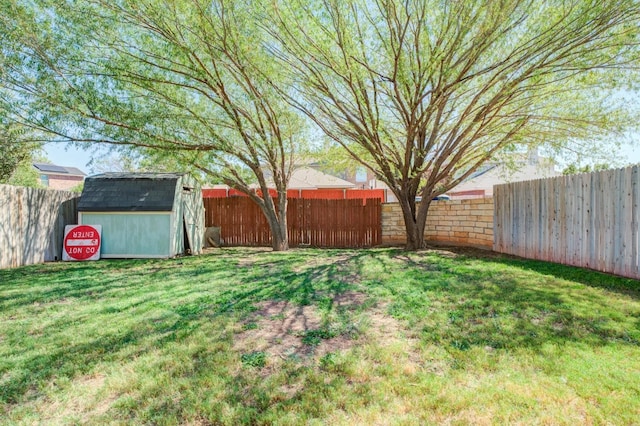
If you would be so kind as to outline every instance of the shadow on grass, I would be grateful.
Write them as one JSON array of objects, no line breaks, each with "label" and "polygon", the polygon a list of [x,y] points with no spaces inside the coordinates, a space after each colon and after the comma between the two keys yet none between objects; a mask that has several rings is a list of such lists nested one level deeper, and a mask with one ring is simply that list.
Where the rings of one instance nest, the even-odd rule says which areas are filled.
[{"label": "shadow on grass", "polygon": [[623,277],[588,269],[537,260],[527,259],[480,249],[448,247],[446,249],[466,259],[475,259],[497,264],[516,267],[543,275],[549,276],[556,279],[570,281],[592,287],[601,288],[623,294],[636,299],[640,299],[640,281],[635,279]]},{"label": "shadow on grass", "polygon": [[[423,339],[431,343],[442,344],[465,350],[474,346],[512,349],[522,347],[537,348],[550,343],[578,342],[589,345],[604,345],[614,343],[640,345],[639,315],[637,281],[620,278],[566,266],[496,257],[478,259],[471,256],[446,257],[427,254],[415,255],[397,251],[391,251],[382,256],[382,262],[387,255],[392,262],[394,278],[376,282],[372,285],[390,287],[388,291],[395,298],[389,313],[413,323],[421,329]],[[600,292],[599,288],[605,288],[611,292]]]},{"label": "shadow on grass", "polygon": [[[317,302],[319,298],[341,293],[353,285],[340,280],[341,270],[351,257],[342,257],[336,262],[327,261],[315,267],[306,267],[304,263],[314,255],[242,254],[242,266],[238,266],[238,251],[229,251],[217,257],[152,261],[103,262],[94,264],[43,265],[1,272],[0,299],[4,314],[0,316],[10,327],[0,334],[0,353],[7,357],[5,362],[0,362],[0,402],[17,403],[25,397],[32,398],[38,396],[38,389],[53,377],[73,377],[91,372],[97,364],[144,354],[187,339],[204,326],[238,319],[255,309],[255,304],[265,300],[283,300],[299,306]],[[97,335],[86,336],[83,327],[100,330]],[[63,314],[52,318],[54,312]],[[48,324],[38,328],[39,323]]]}]

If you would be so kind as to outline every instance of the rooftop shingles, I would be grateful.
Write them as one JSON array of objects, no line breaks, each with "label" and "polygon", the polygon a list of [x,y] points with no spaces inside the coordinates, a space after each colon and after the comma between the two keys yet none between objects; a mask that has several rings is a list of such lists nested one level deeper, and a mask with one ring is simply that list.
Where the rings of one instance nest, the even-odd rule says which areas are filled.
[{"label": "rooftop shingles", "polygon": [[121,174],[110,173],[93,176],[85,179],[84,189],[78,207],[78,211],[169,211],[173,209],[176,185],[182,175],[165,173],[159,174]]}]

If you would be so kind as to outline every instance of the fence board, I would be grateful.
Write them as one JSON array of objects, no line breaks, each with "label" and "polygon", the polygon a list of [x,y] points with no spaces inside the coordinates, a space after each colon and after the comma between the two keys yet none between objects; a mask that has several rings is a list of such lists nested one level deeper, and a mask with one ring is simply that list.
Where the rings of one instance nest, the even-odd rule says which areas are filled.
[{"label": "fence board", "polygon": [[525,182],[519,182],[496,186],[494,190],[495,215],[494,222],[494,251],[526,257],[580,266],[634,278],[640,278],[640,172],[639,165],[623,169]]},{"label": "fence board", "polygon": [[[376,198],[366,199],[343,199],[339,200],[319,199],[288,198],[287,226],[290,247],[303,246],[344,248],[369,247],[381,244],[381,200]],[[247,197],[236,197],[232,198],[204,198],[206,226],[217,226],[221,228],[222,244],[228,246],[270,246],[271,236],[268,223],[259,207]]]},{"label": "fence board", "polygon": [[591,174],[584,174],[580,176],[581,178],[581,184],[583,192],[583,201],[584,205],[582,213],[582,221],[584,229],[582,243],[580,258],[577,260],[578,264],[583,262],[583,266],[589,267],[593,264],[594,236],[594,215],[592,211],[593,207],[593,194],[591,180]]}]

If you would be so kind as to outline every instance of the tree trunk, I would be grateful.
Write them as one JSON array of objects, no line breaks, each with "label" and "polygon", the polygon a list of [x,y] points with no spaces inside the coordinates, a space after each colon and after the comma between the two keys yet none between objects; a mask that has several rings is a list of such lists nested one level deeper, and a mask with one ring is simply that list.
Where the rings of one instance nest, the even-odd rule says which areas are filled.
[{"label": "tree trunk", "polygon": [[430,205],[430,200],[424,199],[418,204],[417,209],[412,210],[409,200],[405,198],[399,198],[399,203],[402,210],[405,225],[406,239],[405,249],[408,250],[413,251],[421,249],[425,247],[424,233],[425,233],[426,220],[428,209]]},{"label": "tree trunk", "polygon": [[285,251],[289,249],[287,222],[287,207],[286,190],[284,193],[280,193],[277,200],[278,210],[276,219],[271,227],[272,237],[272,247],[274,251]]},{"label": "tree trunk", "polygon": [[[257,203],[267,220],[270,227],[272,248],[275,251],[285,251],[289,249],[286,214],[287,208],[286,191],[284,199],[280,197],[274,200],[270,195],[266,195],[262,198],[255,194],[249,194],[253,201]],[[267,194],[267,190],[263,193]]]},{"label": "tree trunk", "polygon": [[271,237],[272,247],[274,251],[285,251],[289,249],[289,245],[288,238],[286,218],[286,213],[283,219],[277,215],[276,215],[275,211],[264,212],[267,217],[271,233]]}]

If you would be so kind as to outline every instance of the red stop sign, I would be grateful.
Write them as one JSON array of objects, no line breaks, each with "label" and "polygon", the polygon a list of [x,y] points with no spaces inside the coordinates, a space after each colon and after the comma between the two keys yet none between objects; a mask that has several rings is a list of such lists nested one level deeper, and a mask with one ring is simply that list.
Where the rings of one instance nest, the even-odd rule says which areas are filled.
[{"label": "red stop sign", "polygon": [[101,225],[66,225],[65,230],[63,260],[96,260],[100,258],[101,229]]}]

